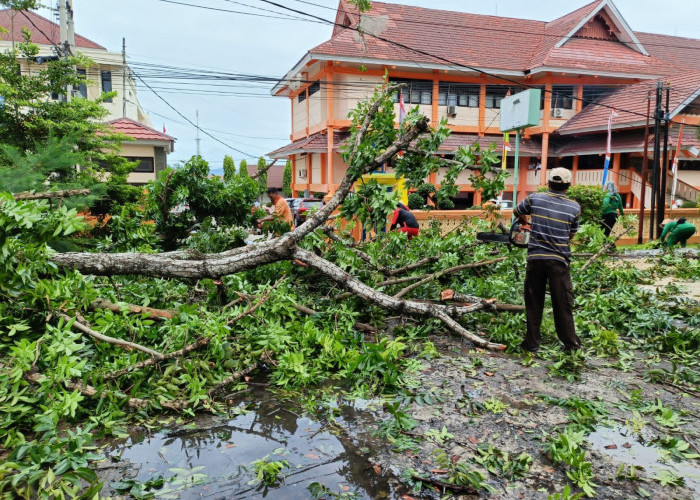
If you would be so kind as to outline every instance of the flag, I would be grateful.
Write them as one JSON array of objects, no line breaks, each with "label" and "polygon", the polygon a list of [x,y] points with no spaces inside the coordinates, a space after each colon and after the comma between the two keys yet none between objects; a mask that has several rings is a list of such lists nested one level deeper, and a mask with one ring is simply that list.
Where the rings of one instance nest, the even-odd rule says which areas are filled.
[{"label": "flag", "polygon": [[672,172],[676,177],[677,173],[677,169],[682,143],[683,132],[684,126],[684,119],[679,130],[679,134],[678,143],[675,155],[672,166]]},{"label": "flag", "polygon": [[673,180],[671,198],[671,208],[673,208],[673,204],[675,200],[676,190],[677,186],[678,166],[679,156],[681,151],[682,141],[684,126],[684,119],[680,126],[679,133],[678,143],[672,166]]},{"label": "flag", "polygon": [[602,186],[604,187],[606,183],[609,167],[611,156],[611,131],[613,118],[619,116],[615,111],[613,107],[608,122],[607,130],[608,134],[607,136],[606,153],[605,157],[604,170],[602,180]]},{"label": "flag", "polygon": [[406,113],[404,105],[404,102],[402,89],[400,89],[399,94],[399,118],[400,124],[404,121]]},{"label": "flag", "polygon": [[164,124],[163,123],[162,131],[165,135],[166,132],[166,128]]},{"label": "flag", "polygon": [[[503,139],[502,163],[502,170],[506,170],[507,166],[507,154],[511,149],[509,142],[509,132],[504,132]],[[510,97],[511,93],[509,88],[505,97]]]}]

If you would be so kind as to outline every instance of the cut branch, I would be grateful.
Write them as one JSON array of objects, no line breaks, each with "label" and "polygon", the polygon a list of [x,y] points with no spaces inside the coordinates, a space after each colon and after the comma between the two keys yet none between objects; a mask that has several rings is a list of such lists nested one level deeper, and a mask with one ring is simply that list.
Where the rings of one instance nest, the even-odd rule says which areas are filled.
[{"label": "cut branch", "polygon": [[425,284],[438,279],[443,276],[455,273],[466,269],[482,267],[506,260],[506,256],[501,258],[493,259],[488,261],[484,261],[456,266],[439,271],[428,276],[417,282],[406,287],[393,296],[399,299],[411,291]]},{"label": "cut branch", "polygon": [[[76,390],[81,394],[91,398],[97,396],[110,395],[116,398],[126,400],[126,405],[133,409],[141,409],[145,408],[150,404],[156,405],[175,411],[180,411],[186,409],[190,404],[186,401],[178,400],[162,401],[154,402],[144,399],[126,397],[118,392],[105,390],[99,391],[95,388],[79,381],[65,380],[62,383],[67,389]],[[39,373],[31,373],[25,376],[29,382],[39,385],[46,379],[45,376]]]},{"label": "cut branch", "polygon": [[627,234],[635,228],[629,227],[622,233],[617,236],[614,241],[610,242],[606,244],[583,265],[580,270],[582,272],[588,267],[606,251],[614,247],[616,242],[621,238]]},{"label": "cut branch", "polygon": [[115,304],[106,299],[101,298],[94,300],[90,305],[91,310],[100,309],[106,309],[118,314],[126,310],[132,314],[145,315],[150,318],[170,319],[178,314],[178,311],[170,310],[164,310],[124,303]]},{"label": "cut branch", "polygon": [[274,159],[273,161],[269,163],[264,167],[259,170],[254,174],[249,176],[251,177],[249,178],[256,179],[260,176],[265,173],[273,166],[277,163],[278,159]]},{"label": "cut branch", "polygon": [[74,189],[72,190],[53,191],[36,193],[26,192],[15,194],[13,196],[14,200],[18,201],[22,201],[44,199],[48,199],[63,198],[75,196],[88,195],[92,192],[88,189]]},{"label": "cut branch", "polygon": [[136,343],[110,337],[100,333],[84,325],[76,320],[61,312],[57,312],[58,316],[70,324],[76,329],[98,340],[112,344],[140,351],[159,359],[163,359],[163,354]]},{"label": "cut branch", "polygon": [[447,289],[441,292],[441,301],[448,301],[452,300],[458,302],[471,304],[478,303],[484,304],[487,308],[498,311],[515,312],[522,312],[526,310],[524,305],[500,303],[493,299],[487,299],[480,297],[458,293],[451,289]]},{"label": "cut branch", "polygon": [[296,248],[293,256],[298,259],[321,272],[340,285],[365,300],[381,307],[400,313],[405,313],[434,318],[441,320],[450,330],[478,346],[494,350],[504,350],[506,346],[489,342],[482,338],[468,331],[446,313],[443,308],[432,305],[398,299],[385,294],[363,283],[333,264],[309,251]]}]

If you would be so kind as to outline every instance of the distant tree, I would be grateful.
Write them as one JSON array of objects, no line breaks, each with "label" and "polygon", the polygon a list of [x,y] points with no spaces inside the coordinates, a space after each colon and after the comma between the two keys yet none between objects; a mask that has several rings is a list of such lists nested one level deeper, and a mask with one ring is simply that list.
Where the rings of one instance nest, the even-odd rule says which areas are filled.
[{"label": "distant tree", "polygon": [[247,160],[243,159],[245,160],[241,160],[239,168],[239,175],[242,177],[249,177]]},{"label": "distant tree", "polygon": [[[258,175],[258,181],[260,189],[263,193],[267,190],[268,178],[266,170],[264,173]],[[267,164],[265,158],[261,156],[258,160],[257,165],[257,171],[260,172],[266,168]]]},{"label": "distant tree", "polygon": [[229,181],[237,174],[236,170],[235,163],[232,157],[226,154],[223,161],[224,179],[227,183]]},{"label": "distant tree", "polygon": [[282,189],[284,197],[291,197],[292,195],[291,183],[292,179],[292,169],[291,162],[287,159],[283,173],[283,184]]},{"label": "distant tree", "polygon": [[11,9],[16,11],[25,10],[35,9],[40,7],[40,0],[0,0],[0,6]]}]

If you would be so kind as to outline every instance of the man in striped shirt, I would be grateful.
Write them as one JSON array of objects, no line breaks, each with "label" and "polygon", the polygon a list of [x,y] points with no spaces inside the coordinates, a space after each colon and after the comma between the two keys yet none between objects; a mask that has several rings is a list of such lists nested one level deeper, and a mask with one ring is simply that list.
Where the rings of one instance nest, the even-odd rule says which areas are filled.
[{"label": "man in striped shirt", "polygon": [[569,271],[570,252],[569,241],[579,229],[580,205],[566,197],[565,193],[571,184],[572,176],[571,172],[564,168],[556,168],[551,171],[549,183],[549,191],[534,193],[518,204],[514,211],[514,215],[523,220],[526,215],[531,215],[531,231],[528,246],[525,285],[525,299],[527,323],[526,337],[520,346],[525,350],[535,352],[539,349],[541,341],[540,332],[547,282],[549,286],[557,335],[564,346],[565,352],[580,348],[580,340],[576,334],[572,309],[574,301],[573,288]]}]

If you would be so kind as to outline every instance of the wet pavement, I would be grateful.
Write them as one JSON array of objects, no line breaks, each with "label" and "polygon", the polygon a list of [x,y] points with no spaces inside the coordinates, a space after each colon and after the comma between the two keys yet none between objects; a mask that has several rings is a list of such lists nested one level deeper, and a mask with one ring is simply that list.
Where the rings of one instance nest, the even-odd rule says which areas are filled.
[{"label": "wet pavement", "polygon": [[[351,403],[334,404],[330,411],[339,426],[305,415],[297,401],[279,400],[269,391],[257,390],[246,395],[246,401],[232,407],[232,413],[244,412],[239,415],[228,417],[203,416],[188,424],[175,429],[165,429],[151,436],[139,432],[123,441],[111,444],[104,449],[106,458],[97,468],[105,487],[101,494],[127,497],[128,485],[134,484],[142,491],[153,494],[155,498],[208,499],[282,498],[291,500],[313,498],[311,489],[322,489],[328,494],[320,498],[400,499],[400,486],[393,476],[386,474],[371,461],[372,448],[377,445],[369,434],[361,433],[370,426],[371,411],[358,412]],[[289,465],[280,471],[278,480],[271,486],[262,485],[255,477],[253,464],[257,459],[269,462],[286,460]],[[345,427],[360,429],[352,438],[340,429]],[[147,489],[149,482],[155,482],[162,477],[163,486]],[[354,442],[364,443],[358,447]]]}]

